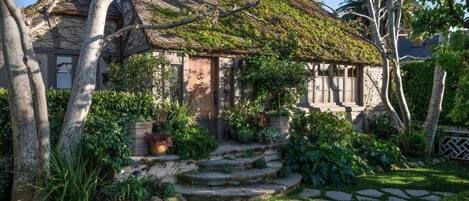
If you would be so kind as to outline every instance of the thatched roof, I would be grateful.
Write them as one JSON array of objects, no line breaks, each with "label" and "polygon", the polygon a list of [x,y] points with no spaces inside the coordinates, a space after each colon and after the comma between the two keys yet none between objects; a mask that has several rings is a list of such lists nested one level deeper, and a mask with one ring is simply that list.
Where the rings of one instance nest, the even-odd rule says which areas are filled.
[{"label": "thatched roof", "polygon": [[[296,57],[307,60],[346,63],[371,64],[380,64],[380,55],[375,47],[359,37],[350,26],[338,20],[331,16],[312,0],[263,0],[261,4],[245,12],[219,19],[215,24],[207,20],[182,26],[174,29],[164,30],[145,29],[144,33],[150,46],[157,48],[179,50],[203,53],[232,54],[260,53],[266,46],[276,50],[288,47],[292,48]],[[136,15],[142,23],[147,24],[175,22],[183,18],[194,14],[204,4],[218,5],[228,10],[233,9],[233,5],[242,6],[247,0],[127,0],[132,2]],[[91,0],[61,0],[54,9],[54,13],[63,13],[87,15]],[[32,15],[36,13],[42,13],[53,0],[39,0],[37,3],[25,9],[26,15]],[[115,1],[108,12],[109,16],[121,17]]]},{"label": "thatched roof", "polygon": [[[74,14],[87,15],[88,13],[91,2],[90,0],[60,0],[54,8],[53,13]],[[32,15],[44,12],[54,0],[38,0],[37,2],[29,6],[24,9],[24,13],[27,15]],[[120,13],[116,7],[115,3],[112,3],[108,11],[109,16],[119,17]]]},{"label": "thatched roof", "polygon": [[[199,52],[224,53],[255,53],[267,46],[276,49],[288,47],[295,47],[295,56],[304,59],[315,61],[324,61],[344,63],[380,64],[380,56],[376,48],[353,33],[350,27],[331,16],[312,0],[263,0],[261,4],[245,12],[219,19],[215,25],[208,20],[182,26],[175,29],[165,30],[154,30],[150,29],[144,30],[149,44],[157,48],[184,50]],[[231,10],[234,4],[242,6],[246,0],[132,0],[137,15],[144,24],[173,22],[193,14],[201,7],[201,3],[215,4]]]}]

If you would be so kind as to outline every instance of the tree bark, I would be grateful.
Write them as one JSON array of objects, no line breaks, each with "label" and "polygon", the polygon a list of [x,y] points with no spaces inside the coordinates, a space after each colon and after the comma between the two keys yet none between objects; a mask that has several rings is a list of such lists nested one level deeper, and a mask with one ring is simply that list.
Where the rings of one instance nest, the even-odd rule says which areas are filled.
[{"label": "tree bark", "polygon": [[13,133],[12,132],[14,167],[14,177],[11,200],[15,201],[19,200],[28,201],[33,199],[35,190],[31,184],[35,184],[36,175],[38,168],[38,143],[36,123],[30,80],[28,74],[28,69],[23,61],[24,55],[20,42],[20,34],[17,24],[11,15],[3,0],[0,3],[0,28],[2,39],[2,44],[5,67],[7,71],[9,100],[10,113]]},{"label": "tree bark", "polygon": [[394,76],[394,80],[396,85],[398,102],[402,117],[402,120],[404,124],[404,129],[400,132],[402,133],[411,128],[411,116],[405,96],[403,88],[400,66],[398,50],[398,37],[400,26],[400,18],[402,10],[401,6],[403,4],[402,0],[399,0],[396,8],[393,0],[387,0],[387,14],[388,18],[387,25],[389,38],[389,42],[391,46],[392,51],[392,56],[394,60],[393,63],[394,68],[393,70]]},{"label": "tree bark", "polygon": [[70,158],[72,154],[72,151],[79,142],[81,137],[81,132],[84,126],[86,118],[92,102],[92,94],[94,93],[96,85],[96,75],[97,65],[102,48],[102,44],[108,8],[112,1],[113,0],[92,0],[88,16],[83,44],[81,48],[80,54],[76,71],[76,75],[71,94],[68,104],[61,131],[59,142],[59,147],[64,150]]},{"label": "tree bark", "polygon": [[35,104],[37,123],[39,146],[39,152],[41,168],[47,171],[49,168],[50,142],[50,128],[49,124],[47,103],[46,96],[46,91],[43,79],[37,59],[36,55],[33,48],[32,41],[29,34],[30,32],[29,27],[25,23],[22,13],[16,7],[12,0],[5,0],[5,3],[16,23],[17,23],[21,38],[21,45],[25,55],[23,59],[25,64],[28,68],[31,79],[35,97]]},{"label": "tree bark", "polygon": [[426,120],[424,126],[427,136],[427,147],[426,153],[429,157],[432,155],[433,149],[434,140],[438,123],[439,117],[442,110],[442,105],[444,94],[445,87],[446,73],[439,65],[435,66],[434,75],[433,81],[432,94],[428,109]]},{"label": "tree bark", "polygon": [[381,0],[368,0],[366,3],[369,15],[367,19],[369,19],[372,24],[372,33],[373,43],[380,52],[382,57],[383,70],[382,87],[380,95],[381,100],[387,112],[391,117],[394,123],[397,130],[401,133],[405,132],[405,125],[396,111],[390,100],[390,88],[392,79],[391,78],[391,71],[390,60],[388,57],[388,49],[386,46],[386,42],[382,36],[381,29],[380,30],[381,24],[381,5]]}]

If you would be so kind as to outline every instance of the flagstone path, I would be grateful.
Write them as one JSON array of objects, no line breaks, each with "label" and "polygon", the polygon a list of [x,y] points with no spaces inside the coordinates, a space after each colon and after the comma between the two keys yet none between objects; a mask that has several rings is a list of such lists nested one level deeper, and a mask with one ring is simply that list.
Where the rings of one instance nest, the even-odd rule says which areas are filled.
[{"label": "flagstone path", "polygon": [[416,189],[404,189],[392,188],[370,189],[365,189],[357,191],[352,193],[348,192],[336,191],[322,191],[314,189],[305,188],[302,192],[298,194],[299,197],[306,200],[325,200],[319,198],[324,198],[328,199],[332,201],[352,201],[356,200],[361,201],[376,201],[380,200],[393,201],[412,201],[416,200],[421,201],[440,201],[444,197],[453,195],[453,193],[447,192],[443,192],[431,191]]}]

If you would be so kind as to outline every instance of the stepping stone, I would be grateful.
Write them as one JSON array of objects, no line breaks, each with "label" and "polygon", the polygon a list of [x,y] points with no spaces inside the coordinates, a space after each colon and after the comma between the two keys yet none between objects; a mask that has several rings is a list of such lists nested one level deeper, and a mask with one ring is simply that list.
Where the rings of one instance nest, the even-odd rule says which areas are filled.
[{"label": "stepping stone", "polygon": [[454,193],[448,192],[443,192],[435,191],[431,193],[434,193],[432,194],[440,195],[446,197],[454,195]]},{"label": "stepping stone", "polygon": [[410,198],[406,193],[399,189],[393,188],[382,188],[381,191],[385,192],[398,197],[406,199],[410,199]]},{"label": "stepping stone", "polygon": [[304,199],[310,198],[317,197],[321,195],[321,191],[320,190],[312,189],[305,188],[300,194],[297,195]]},{"label": "stepping stone", "polygon": [[187,173],[178,175],[178,182],[194,185],[213,186],[237,185],[246,184],[252,184],[262,182],[277,176],[282,167],[282,163],[278,162],[270,162],[267,164],[268,168],[258,169],[238,170],[230,173],[214,172],[205,172]]},{"label": "stepping stone", "polygon": [[388,198],[388,201],[408,201],[406,199],[402,199],[397,197],[392,196]]},{"label": "stepping stone", "polygon": [[239,200],[240,198],[243,200],[253,200],[266,199],[280,193],[287,193],[292,190],[299,186],[302,178],[301,175],[295,173],[287,174],[285,178],[279,178],[272,180],[265,184],[253,184],[237,186],[212,187],[210,186],[197,186],[177,184],[175,186],[176,192],[181,194],[189,200],[219,201],[222,200]]},{"label": "stepping stone", "polygon": [[338,191],[327,191],[326,193],[326,197],[327,197],[334,200],[343,201],[351,201],[352,197],[352,195],[344,192]]},{"label": "stepping stone", "polygon": [[424,196],[430,194],[428,191],[424,190],[416,190],[408,189],[406,190],[405,190],[407,194],[408,194],[413,197],[419,197]]},{"label": "stepping stone", "polygon": [[440,201],[441,199],[441,197],[436,195],[427,195],[429,196],[422,197],[419,199],[430,201]]},{"label": "stepping stone", "polygon": [[379,198],[383,196],[385,194],[381,192],[373,189],[364,189],[366,190],[362,190],[355,192],[358,194],[364,196],[366,196],[375,198]]},{"label": "stepping stone", "polygon": [[357,195],[356,198],[358,201],[379,201],[377,199],[368,197],[360,196]]}]

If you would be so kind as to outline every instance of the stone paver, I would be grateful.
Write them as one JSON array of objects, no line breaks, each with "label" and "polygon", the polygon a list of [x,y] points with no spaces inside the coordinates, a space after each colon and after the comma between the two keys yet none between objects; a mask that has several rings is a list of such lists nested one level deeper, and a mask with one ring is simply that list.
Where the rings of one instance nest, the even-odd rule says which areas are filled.
[{"label": "stone paver", "polygon": [[326,197],[327,197],[334,200],[343,201],[350,201],[352,199],[352,195],[344,192],[338,191],[327,191],[326,193]]},{"label": "stone paver", "polygon": [[305,188],[300,194],[297,195],[304,199],[310,198],[317,197],[321,195],[321,191],[320,190],[312,189]]},{"label": "stone paver", "polygon": [[445,196],[445,197],[454,195],[454,193],[448,192],[443,192],[435,191],[431,193],[438,195]]},{"label": "stone paver", "polygon": [[358,201],[377,201],[377,199],[368,197],[362,196],[357,195],[356,198]]},{"label": "stone paver", "polygon": [[424,190],[420,190],[406,189],[405,192],[411,196],[414,197],[419,197],[431,194],[428,191]]},{"label": "stone paver", "polygon": [[440,201],[441,199],[441,197],[436,195],[427,195],[429,196],[422,197],[419,199],[430,201]]},{"label": "stone paver", "polygon": [[400,198],[392,196],[388,198],[388,201],[406,201],[408,200]]},{"label": "stone paver", "polygon": [[385,194],[381,192],[374,189],[364,189],[366,190],[362,190],[355,192],[360,195],[365,196],[376,198],[380,198]]},{"label": "stone paver", "polygon": [[399,189],[393,188],[382,188],[381,191],[385,192],[398,197],[406,199],[410,199],[410,197],[403,191]]}]

